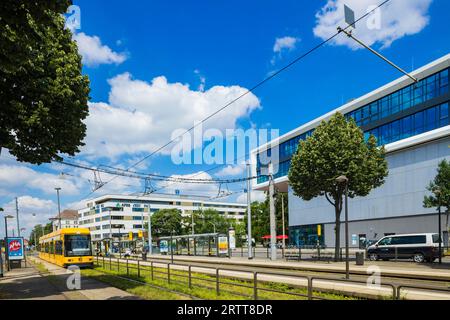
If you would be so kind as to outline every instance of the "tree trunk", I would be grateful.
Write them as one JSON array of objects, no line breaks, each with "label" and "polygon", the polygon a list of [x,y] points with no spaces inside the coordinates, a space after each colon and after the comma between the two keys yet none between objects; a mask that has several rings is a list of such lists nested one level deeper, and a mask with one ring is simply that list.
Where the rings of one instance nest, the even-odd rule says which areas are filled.
[{"label": "tree trunk", "polygon": [[336,200],[335,205],[335,254],[335,261],[339,261],[340,253],[340,233],[341,227],[340,216],[342,207],[340,202],[343,200]]}]

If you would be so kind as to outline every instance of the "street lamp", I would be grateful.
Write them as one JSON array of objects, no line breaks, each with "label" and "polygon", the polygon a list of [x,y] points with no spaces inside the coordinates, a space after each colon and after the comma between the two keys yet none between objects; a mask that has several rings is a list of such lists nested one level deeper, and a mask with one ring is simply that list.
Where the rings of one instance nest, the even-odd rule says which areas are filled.
[{"label": "street lamp", "polygon": [[441,252],[442,248],[441,241],[442,243],[441,230],[441,191],[440,187],[436,187],[434,190],[434,192],[438,199],[438,239],[439,245],[438,243],[439,249],[439,255],[438,260],[439,258],[439,264],[442,264],[442,256]]},{"label": "street lamp", "polygon": [[55,189],[57,192],[58,209],[58,214],[59,226],[60,231],[61,229],[61,219],[60,202],[60,197],[59,192],[61,189],[60,187],[56,187]]},{"label": "street lamp", "polygon": [[[3,265],[2,251],[2,247],[0,243],[0,277],[3,277],[4,276]],[[0,212],[4,211],[2,207],[0,207]]]},{"label": "street lamp", "polygon": [[4,215],[5,227],[5,262],[7,266],[7,270],[10,271],[9,258],[9,250],[7,242],[8,236],[8,230],[7,223],[7,219],[11,219],[14,218],[14,217],[10,215],[6,215],[5,217]]},{"label": "street lamp", "polygon": [[346,279],[349,279],[349,249],[348,228],[348,178],[344,175],[342,175],[335,179],[338,184],[345,184],[345,236],[346,256]]},{"label": "street lamp", "polygon": [[213,227],[214,233],[216,233],[216,226],[213,222],[209,221],[206,221],[206,222],[211,224]]},{"label": "street lamp", "polygon": [[175,232],[175,230],[172,230],[171,236],[170,238],[170,242],[171,258],[171,262],[173,265],[174,260],[173,259],[173,235]]}]

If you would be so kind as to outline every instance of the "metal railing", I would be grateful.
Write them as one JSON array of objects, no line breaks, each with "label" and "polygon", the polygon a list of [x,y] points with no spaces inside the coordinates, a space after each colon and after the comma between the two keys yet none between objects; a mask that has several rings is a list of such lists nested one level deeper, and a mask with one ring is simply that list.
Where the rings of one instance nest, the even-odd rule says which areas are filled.
[{"label": "metal railing", "polygon": [[[367,281],[338,278],[296,275],[268,271],[260,272],[238,269],[219,267],[197,266],[189,264],[174,263],[148,260],[150,261],[144,262],[138,260],[116,259],[101,257],[95,258],[95,264],[105,270],[116,271],[123,277],[126,272],[126,277],[131,278],[143,279],[147,276],[152,281],[161,280],[169,284],[179,284],[184,285],[191,290],[195,287],[214,290],[217,296],[224,293],[256,300],[260,299],[262,293],[276,293],[280,295],[311,300],[328,300],[327,294],[335,294],[349,297],[364,298],[370,297],[375,298],[401,299],[401,289],[412,289],[439,292],[444,292],[450,296],[450,290],[442,287],[430,286],[401,285],[393,283],[384,283],[374,288],[367,285]],[[350,292],[343,289],[332,289],[316,285],[319,281],[328,283],[350,284],[364,286],[366,291],[375,290],[375,292],[367,293]],[[303,281],[304,284],[292,284],[281,281],[283,277]],[[274,283],[286,285],[287,291],[280,290],[275,287],[269,285]],[[231,289],[235,287],[248,289],[248,294]],[[383,295],[379,290],[383,287],[393,292],[387,296],[386,289]],[[204,271],[193,271],[193,268],[201,269]],[[279,279],[274,282],[274,277]]]}]

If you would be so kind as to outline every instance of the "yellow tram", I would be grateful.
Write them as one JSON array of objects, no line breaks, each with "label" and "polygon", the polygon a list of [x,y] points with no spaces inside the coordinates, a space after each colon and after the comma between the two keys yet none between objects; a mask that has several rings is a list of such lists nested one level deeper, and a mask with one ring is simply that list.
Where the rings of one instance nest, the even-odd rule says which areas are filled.
[{"label": "yellow tram", "polygon": [[93,260],[91,244],[91,238],[89,229],[83,228],[66,228],[51,233],[44,236],[39,239],[39,249],[40,247],[39,257],[44,260],[57,265],[64,267],[71,265],[83,266],[87,266],[91,267],[93,264]]}]

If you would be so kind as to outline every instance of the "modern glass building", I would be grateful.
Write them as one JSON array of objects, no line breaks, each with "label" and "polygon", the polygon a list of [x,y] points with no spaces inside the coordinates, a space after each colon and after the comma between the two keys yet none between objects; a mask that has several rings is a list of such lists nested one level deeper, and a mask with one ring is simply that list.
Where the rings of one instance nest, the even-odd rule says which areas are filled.
[{"label": "modern glass building", "polygon": [[[385,234],[410,232],[437,232],[436,212],[432,209],[423,209],[422,202],[428,183],[434,178],[438,162],[445,158],[450,159],[450,104],[449,79],[450,55],[447,55],[411,73],[420,81],[416,83],[405,76],[346,104],[290,132],[283,136],[260,147],[252,152],[253,173],[261,175],[263,167],[260,160],[262,154],[270,155],[274,146],[278,146],[279,154],[278,172],[274,176],[277,188],[289,193],[289,208],[290,240],[292,244],[311,245],[318,241],[328,246],[334,246],[334,210],[326,200],[316,198],[306,203],[292,194],[287,177],[292,156],[296,152],[299,141],[313,134],[315,127],[338,111],[348,118],[353,118],[363,131],[367,139],[372,133],[377,139],[378,143],[386,148],[390,174],[385,184],[363,199],[351,199],[349,204],[352,236],[352,245],[358,246],[361,239],[379,238]],[[266,190],[268,186],[267,176],[261,176],[252,187],[257,190]],[[318,226],[322,226],[322,233],[318,235]]]}]

